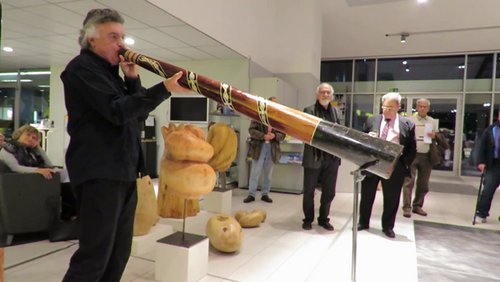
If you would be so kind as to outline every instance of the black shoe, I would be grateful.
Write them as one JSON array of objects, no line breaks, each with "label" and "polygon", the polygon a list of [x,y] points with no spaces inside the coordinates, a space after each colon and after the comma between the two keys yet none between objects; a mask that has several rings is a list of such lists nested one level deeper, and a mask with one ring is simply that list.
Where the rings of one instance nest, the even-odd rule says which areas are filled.
[{"label": "black shoe", "polygon": [[312,228],[312,224],[309,222],[305,222],[302,224],[302,228],[305,230],[311,230]]},{"label": "black shoe", "polygon": [[255,201],[255,197],[250,195],[246,197],[243,201],[245,203],[247,203]]},{"label": "black shoe", "polygon": [[321,222],[323,223],[319,223],[317,224],[321,226],[325,229],[329,231],[333,231],[334,229],[334,227],[328,222]]},{"label": "black shoe", "polygon": [[357,228],[358,231],[360,231],[364,230],[369,229],[369,226],[358,223]]},{"label": "black shoe", "polygon": [[263,195],[261,198],[261,200],[269,203],[271,203],[274,201],[267,195]]},{"label": "black shoe", "polygon": [[383,232],[387,237],[391,238],[395,238],[395,234],[393,230],[391,229],[386,229],[388,230],[383,230]]}]

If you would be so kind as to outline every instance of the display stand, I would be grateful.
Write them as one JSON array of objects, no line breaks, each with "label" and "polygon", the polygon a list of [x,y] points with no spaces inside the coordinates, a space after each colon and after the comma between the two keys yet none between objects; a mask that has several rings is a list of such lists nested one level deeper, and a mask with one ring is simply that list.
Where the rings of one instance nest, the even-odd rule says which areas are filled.
[{"label": "display stand", "polygon": [[204,277],[208,270],[209,241],[207,237],[193,234],[185,234],[182,232],[177,232],[157,241],[155,269],[155,280],[165,282],[193,282],[198,281]]},{"label": "display stand", "polygon": [[211,192],[204,196],[202,203],[203,209],[210,212],[218,213],[222,213],[231,214],[232,189],[227,189],[226,182],[226,177],[224,172],[217,172],[217,180],[219,180],[219,176],[221,179],[216,184],[215,188]]},{"label": "display stand", "polygon": [[198,281],[204,277],[208,270],[209,241],[208,237],[192,234],[185,233],[185,229],[187,198],[184,202],[183,223],[182,232],[177,232],[157,241],[155,268],[155,280],[165,282],[193,282]]},{"label": "display stand", "polygon": [[358,197],[361,186],[361,183],[365,176],[363,173],[367,168],[376,164],[379,160],[375,160],[366,163],[358,168],[357,170],[351,172],[351,175],[353,175],[354,188],[353,199],[353,208],[352,231],[353,229],[352,236],[352,251],[351,272],[351,281],[356,281],[357,247],[357,232],[358,210]]}]

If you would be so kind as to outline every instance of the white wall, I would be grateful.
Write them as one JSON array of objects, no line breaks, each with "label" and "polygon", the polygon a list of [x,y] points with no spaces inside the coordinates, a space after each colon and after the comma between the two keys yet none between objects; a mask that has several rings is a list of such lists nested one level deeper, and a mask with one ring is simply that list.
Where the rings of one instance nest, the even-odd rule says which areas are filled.
[{"label": "white wall", "polygon": [[172,0],[168,1],[156,0],[147,0],[151,3],[217,40],[274,73],[309,73],[319,79],[320,69],[322,37],[322,15],[317,0],[275,0],[271,1],[265,0],[240,1],[224,0],[201,1],[193,0]]}]

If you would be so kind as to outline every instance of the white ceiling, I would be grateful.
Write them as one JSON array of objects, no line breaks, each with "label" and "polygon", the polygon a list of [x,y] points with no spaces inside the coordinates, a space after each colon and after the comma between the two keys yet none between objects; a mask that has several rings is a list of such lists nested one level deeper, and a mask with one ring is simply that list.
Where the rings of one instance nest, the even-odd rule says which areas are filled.
[{"label": "white ceiling", "polygon": [[[382,56],[463,53],[474,51],[495,51],[500,49],[500,17],[498,13],[500,6],[500,0],[430,0],[426,3],[420,4],[415,0],[320,0],[323,13],[323,27],[322,58],[378,57]],[[403,31],[410,34],[407,44],[400,44],[400,35]]]},{"label": "white ceiling", "polygon": [[16,51],[11,53],[1,52],[0,61],[0,71],[46,67],[53,65],[64,65],[80,51],[77,39],[85,15],[91,8],[103,8],[110,7],[119,11],[125,19],[127,34],[134,38],[136,42],[132,49],[170,61],[181,60],[226,59],[241,58],[241,55],[199,31],[187,25],[144,0],[97,0],[93,1],[85,0],[1,0],[3,8],[2,37],[2,47],[7,46],[13,47]]},{"label": "white ceiling", "polygon": [[[500,18],[497,14],[500,9],[500,0],[430,0],[426,3],[418,5],[416,0],[319,0],[323,18],[322,58],[340,58],[432,54],[498,50],[500,46]],[[78,53],[77,36],[87,11],[93,8],[111,7],[119,11],[125,17],[127,33],[136,39],[135,50],[167,61],[184,60],[225,59],[243,58],[238,53],[154,6],[144,0],[0,0],[3,6],[2,45],[14,47],[16,52],[10,53],[0,52],[0,71],[46,67],[50,65],[63,65]],[[399,35],[402,31],[410,34],[407,44],[399,44]]]}]

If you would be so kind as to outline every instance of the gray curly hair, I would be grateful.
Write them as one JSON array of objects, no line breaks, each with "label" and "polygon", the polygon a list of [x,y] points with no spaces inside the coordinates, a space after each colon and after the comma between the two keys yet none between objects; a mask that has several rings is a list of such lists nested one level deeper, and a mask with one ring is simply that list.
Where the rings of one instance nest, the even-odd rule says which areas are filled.
[{"label": "gray curly hair", "polygon": [[83,23],[83,27],[80,31],[80,35],[78,41],[82,49],[89,49],[90,45],[87,39],[92,36],[96,36],[96,25],[104,23],[113,22],[123,24],[124,20],[122,16],[115,10],[109,9],[93,9],[88,12],[86,17]]}]

